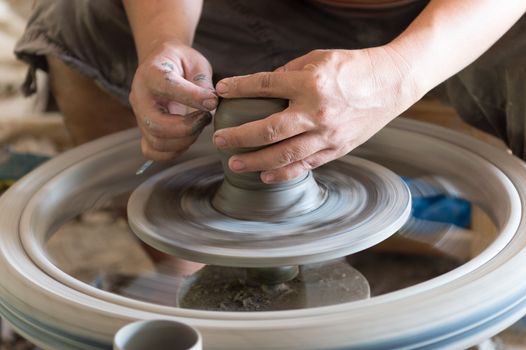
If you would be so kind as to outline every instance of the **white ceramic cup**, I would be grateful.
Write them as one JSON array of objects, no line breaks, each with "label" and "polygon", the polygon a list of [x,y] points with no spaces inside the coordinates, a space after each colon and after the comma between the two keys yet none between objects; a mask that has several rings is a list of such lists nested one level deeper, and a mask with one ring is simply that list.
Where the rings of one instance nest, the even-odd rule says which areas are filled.
[{"label": "white ceramic cup", "polygon": [[151,350],[155,349],[178,350],[202,350],[202,339],[200,333],[194,328],[184,323],[168,320],[145,320],[131,323],[119,329],[114,337],[113,350]]}]

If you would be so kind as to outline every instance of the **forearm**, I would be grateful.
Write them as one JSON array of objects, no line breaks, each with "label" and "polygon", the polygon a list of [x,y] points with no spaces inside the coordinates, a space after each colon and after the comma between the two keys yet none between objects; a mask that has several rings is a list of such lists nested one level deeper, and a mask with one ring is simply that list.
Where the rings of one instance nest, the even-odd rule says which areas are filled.
[{"label": "forearm", "polygon": [[502,36],[526,11],[526,0],[509,0],[505,2],[494,0],[432,0],[422,12],[402,34],[386,46],[406,64],[418,92],[422,95],[451,76],[458,72],[475,60]]},{"label": "forearm", "polygon": [[147,55],[154,46],[164,41],[178,41],[187,45],[191,45],[201,12],[202,6],[202,0],[123,0],[124,5],[132,30],[138,54],[139,62]]}]

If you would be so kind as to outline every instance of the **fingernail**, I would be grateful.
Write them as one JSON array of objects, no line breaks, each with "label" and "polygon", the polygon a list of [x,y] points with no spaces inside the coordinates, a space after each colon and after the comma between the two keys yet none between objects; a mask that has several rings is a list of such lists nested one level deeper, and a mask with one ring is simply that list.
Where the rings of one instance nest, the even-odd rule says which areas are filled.
[{"label": "fingernail", "polygon": [[214,139],[214,143],[218,148],[222,148],[226,147],[227,143],[225,139],[223,137],[219,136],[215,136]]},{"label": "fingernail", "polygon": [[230,168],[233,170],[238,171],[242,170],[246,167],[245,163],[240,160],[233,160],[230,165]]},{"label": "fingernail", "polygon": [[226,94],[228,91],[228,86],[227,84],[223,82],[219,82],[216,86],[216,92],[219,94]]},{"label": "fingernail", "polygon": [[211,110],[215,109],[217,105],[217,99],[215,98],[212,98],[204,100],[202,104],[206,109]]},{"label": "fingernail", "polygon": [[273,183],[275,179],[275,176],[273,174],[269,173],[270,174],[266,174],[262,175],[263,182],[268,183]]}]

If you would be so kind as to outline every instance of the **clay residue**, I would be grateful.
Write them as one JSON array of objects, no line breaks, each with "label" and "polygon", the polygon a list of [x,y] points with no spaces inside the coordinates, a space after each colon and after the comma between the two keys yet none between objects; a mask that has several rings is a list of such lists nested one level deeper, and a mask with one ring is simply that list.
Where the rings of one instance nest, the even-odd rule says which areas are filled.
[{"label": "clay residue", "polygon": [[369,287],[365,278],[345,262],[341,261],[322,264],[314,264],[300,267],[300,272],[297,277],[287,282],[273,285],[249,283],[246,278],[246,269],[209,266],[204,268],[188,279],[180,292],[179,306],[185,308],[218,311],[274,311],[296,309],[336,304],[365,298],[369,296]]}]

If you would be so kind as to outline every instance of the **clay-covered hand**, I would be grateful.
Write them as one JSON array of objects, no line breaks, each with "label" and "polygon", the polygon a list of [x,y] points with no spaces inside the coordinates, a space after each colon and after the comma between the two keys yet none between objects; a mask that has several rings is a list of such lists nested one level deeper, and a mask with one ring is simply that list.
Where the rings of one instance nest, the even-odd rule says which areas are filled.
[{"label": "clay-covered hand", "polygon": [[289,99],[289,108],[264,119],[236,127],[218,130],[214,135],[214,144],[221,149],[272,145],[254,152],[233,155],[229,160],[229,167],[236,172],[246,172],[261,171],[261,181],[268,183],[284,181],[298,176],[308,169],[312,169],[344,155],[368,139],[421,97],[415,86],[411,73],[411,69],[397,53],[388,47],[378,47],[362,50],[316,50],[294,60],[272,72],[265,72],[223,79],[216,86],[217,93],[224,98],[247,97],[272,97]]},{"label": "clay-covered hand", "polygon": [[[187,149],[195,140],[200,132],[211,120],[210,110],[216,109],[217,103],[217,97],[214,90],[212,80],[212,68],[207,59],[191,47],[174,42],[165,42],[157,46],[140,62],[133,81],[130,96],[130,102],[136,116],[138,125],[142,134],[141,146],[144,154],[147,158],[158,161],[173,159]],[[198,110],[188,114],[190,108]]]}]

